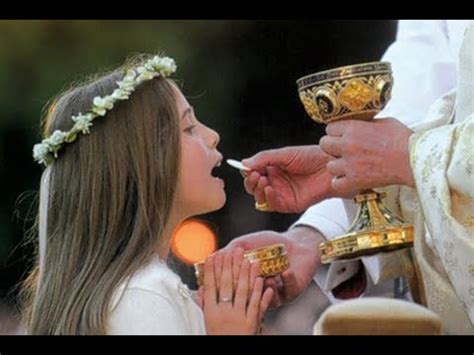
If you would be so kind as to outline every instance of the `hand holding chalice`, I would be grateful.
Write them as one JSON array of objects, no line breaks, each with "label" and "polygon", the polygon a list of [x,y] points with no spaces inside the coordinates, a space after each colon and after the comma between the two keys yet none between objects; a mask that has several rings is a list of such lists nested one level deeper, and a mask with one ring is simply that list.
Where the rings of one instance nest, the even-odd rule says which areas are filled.
[{"label": "hand holding chalice", "polygon": [[[390,64],[385,62],[373,62],[342,67],[320,72],[302,77],[297,81],[299,96],[309,116],[318,123],[328,123],[340,120],[354,119],[359,120],[370,120],[383,109],[389,100],[393,83]],[[392,213],[382,204],[381,199],[384,195],[373,190],[364,190],[353,199],[359,206],[358,215],[349,230],[346,234],[333,240],[321,243],[321,262],[326,263],[341,259],[350,259],[409,247],[413,246],[413,226],[404,222]]]}]

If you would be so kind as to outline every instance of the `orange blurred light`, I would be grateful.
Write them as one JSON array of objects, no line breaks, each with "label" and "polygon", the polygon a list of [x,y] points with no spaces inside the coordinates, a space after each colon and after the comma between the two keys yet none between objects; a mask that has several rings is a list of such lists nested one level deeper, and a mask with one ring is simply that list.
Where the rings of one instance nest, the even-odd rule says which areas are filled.
[{"label": "orange blurred light", "polygon": [[207,223],[196,219],[189,219],[184,222],[178,227],[173,236],[171,244],[171,250],[175,256],[183,262],[191,265],[204,259],[215,251],[217,247],[217,237],[212,229]]}]

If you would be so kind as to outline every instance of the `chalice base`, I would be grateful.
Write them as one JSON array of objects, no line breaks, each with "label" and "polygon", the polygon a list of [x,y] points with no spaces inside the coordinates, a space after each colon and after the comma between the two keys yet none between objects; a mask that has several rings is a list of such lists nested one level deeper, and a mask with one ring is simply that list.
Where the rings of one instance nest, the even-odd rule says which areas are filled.
[{"label": "chalice base", "polygon": [[381,201],[383,194],[370,190],[368,190],[363,193],[355,197],[354,201],[359,204],[358,214],[351,227],[347,233],[335,239],[320,244],[321,254],[321,263],[328,263],[338,260],[349,260],[372,255],[383,252],[389,252],[412,247],[414,234],[413,225],[406,223],[384,206]]}]

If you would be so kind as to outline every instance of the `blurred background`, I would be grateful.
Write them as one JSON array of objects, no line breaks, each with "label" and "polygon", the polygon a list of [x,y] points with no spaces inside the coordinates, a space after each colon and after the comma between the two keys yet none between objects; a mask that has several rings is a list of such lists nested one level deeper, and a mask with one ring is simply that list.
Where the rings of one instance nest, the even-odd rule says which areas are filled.
[{"label": "blurred background", "polygon": [[[221,137],[219,148],[225,158],[243,159],[261,150],[286,146],[318,143],[325,127],[310,120],[299,101],[295,82],[300,76],[337,66],[378,60],[395,37],[396,20],[321,20],[315,21],[219,20],[4,20],[0,22],[0,150],[0,334],[13,334],[19,332],[15,301],[19,281],[25,276],[31,260],[31,246],[25,245],[25,236],[35,220],[41,167],[32,160],[32,146],[39,141],[39,123],[45,104],[69,84],[90,74],[116,68],[131,54],[143,52],[162,52],[174,58],[178,65],[177,79],[183,84],[183,90],[196,111],[198,119],[218,131]],[[254,208],[254,201],[244,190],[241,177],[237,170],[223,165],[217,174],[226,181],[227,205],[219,211],[201,217],[217,236],[217,247],[223,247],[232,239],[244,234],[266,229],[284,232],[299,216],[257,212]],[[172,262],[185,283],[194,289],[196,285],[193,267],[172,256]]]}]

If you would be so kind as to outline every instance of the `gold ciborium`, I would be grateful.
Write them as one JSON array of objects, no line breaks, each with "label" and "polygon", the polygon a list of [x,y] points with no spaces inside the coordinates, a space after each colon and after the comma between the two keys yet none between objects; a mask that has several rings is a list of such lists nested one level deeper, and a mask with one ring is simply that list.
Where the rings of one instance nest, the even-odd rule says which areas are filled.
[{"label": "gold ciborium", "polygon": [[[299,96],[309,116],[318,123],[326,123],[347,119],[371,120],[379,112],[383,109],[390,98],[393,81],[390,64],[386,62],[373,62],[341,67],[308,75],[297,80]],[[321,243],[321,263],[328,263],[335,260],[350,259],[411,247],[413,243],[413,226],[404,222],[392,213],[382,204],[381,199],[385,194],[370,190],[364,190],[353,199],[359,205],[358,214],[352,225],[346,234],[331,241]]]},{"label": "gold ciborium", "polygon": [[[247,251],[244,253],[244,257],[251,262],[260,261],[259,270],[259,276],[264,277],[269,277],[277,275],[281,273],[289,268],[289,262],[286,250],[284,244],[277,244]],[[194,264],[196,278],[199,286],[203,285],[204,275],[204,261]]]}]

